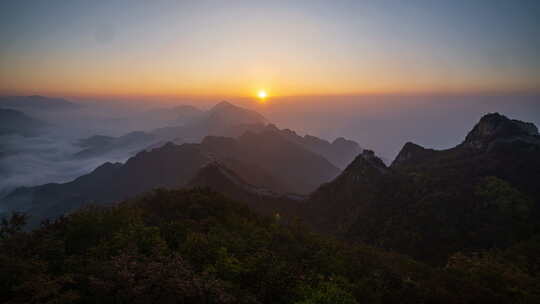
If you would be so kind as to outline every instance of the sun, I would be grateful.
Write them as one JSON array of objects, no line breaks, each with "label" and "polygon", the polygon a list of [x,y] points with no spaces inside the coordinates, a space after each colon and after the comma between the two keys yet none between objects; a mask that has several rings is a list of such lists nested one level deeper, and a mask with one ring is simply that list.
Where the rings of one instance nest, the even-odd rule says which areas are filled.
[{"label": "sun", "polygon": [[268,96],[267,92],[264,90],[259,90],[257,94],[257,97],[261,100],[263,100],[267,98]]}]

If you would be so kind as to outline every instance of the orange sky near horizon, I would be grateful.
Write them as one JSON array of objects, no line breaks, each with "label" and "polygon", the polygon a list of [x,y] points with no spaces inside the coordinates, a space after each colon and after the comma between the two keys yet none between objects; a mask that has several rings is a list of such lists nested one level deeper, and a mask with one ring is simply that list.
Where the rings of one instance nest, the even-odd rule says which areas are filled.
[{"label": "orange sky near horizon", "polygon": [[[9,12],[0,21],[0,95],[31,95],[72,96],[84,98],[120,98],[125,97],[156,98],[193,97],[226,99],[231,98],[254,98],[259,90],[267,90],[268,97],[376,94],[437,94],[533,92],[540,92],[540,42],[535,12],[526,7],[476,4],[467,2],[434,4],[425,2],[407,4],[373,1],[332,4],[327,1],[269,2],[250,1],[229,3],[214,1],[196,3],[159,1],[153,3],[121,0],[94,4],[84,1],[56,2],[52,0],[27,4],[15,2],[0,4],[0,11]],[[506,14],[509,9],[513,9],[514,15]]]}]

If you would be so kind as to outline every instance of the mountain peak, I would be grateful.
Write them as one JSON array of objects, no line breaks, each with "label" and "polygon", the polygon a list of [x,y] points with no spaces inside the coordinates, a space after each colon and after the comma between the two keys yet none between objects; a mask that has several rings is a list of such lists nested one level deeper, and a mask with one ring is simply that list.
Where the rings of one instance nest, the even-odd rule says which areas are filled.
[{"label": "mountain peak", "polygon": [[388,172],[388,168],[380,158],[375,155],[374,151],[366,149],[365,148],[345,170],[347,172],[351,172],[353,171],[357,173],[361,173],[364,175],[369,174],[369,172],[374,172],[383,174]]},{"label": "mountain peak", "polygon": [[246,183],[231,170],[226,167],[217,160],[213,160],[208,163],[201,167],[201,168],[196,175],[189,184],[191,186],[208,186],[212,185],[216,180],[219,184],[223,184],[223,181],[226,180],[233,183]]},{"label": "mountain peak", "polygon": [[214,106],[209,111],[209,117],[211,122],[215,124],[228,125],[255,124],[259,124],[266,125],[268,122],[262,115],[254,111],[245,108],[239,107],[226,101],[222,101]]},{"label": "mountain peak", "polygon": [[222,101],[218,103],[211,108],[210,111],[217,111],[222,110],[228,108],[237,108],[236,106],[231,103],[227,101]]},{"label": "mountain peak", "polygon": [[350,140],[343,137],[339,137],[335,139],[334,140],[331,144],[334,146],[346,147],[350,149],[361,153],[362,149],[356,141]]},{"label": "mountain peak", "polygon": [[468,134],[463,143],[466,146],[474,148],[481,149],[496,141],[504,140],[505,141],[511,141],[519,139],[527,141],[530,139],[537,141],[539,135],[537,127],[533,123],[510,119],[505,116],[498,113],[490,113],[483,116],[480,120]]},{"label": "mountain peak", "polygon": [[415,163],[422,160],[431,155],[436,151],[432,149],[427,149],[417,144],[411,142],[407,142],[402,148],[396,157],[392,164],[393,167],[407,163]]},{"label": "mountain peak", "polygon": [[247,182],[235,172],[219,161],[215,160],[203,166],[188,184],[189,187],[208,187],[220,192],[228,194],[234,197],[240,195],[239,191],[252,194],[277,196],[277,194],[267,189],[258,187]]}]

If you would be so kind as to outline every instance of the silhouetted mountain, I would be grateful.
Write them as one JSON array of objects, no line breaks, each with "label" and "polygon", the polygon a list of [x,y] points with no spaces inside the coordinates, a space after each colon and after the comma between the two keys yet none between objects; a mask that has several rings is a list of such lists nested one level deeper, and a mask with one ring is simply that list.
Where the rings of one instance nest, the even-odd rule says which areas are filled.
[{"label": "silhouetted mountain", "polygon": [[47,124],[39,120],[26,115],[22,112],[10,109],[4,109],[0,108],[0,135],[17,134],[24,136],[33,136],[38,135]]},{"label": "silhouetted mountain", "polygon": [[[2,207],[23,207],[38,218],[68,214],[31,232],[21,231],[26,218],[17,213],[0,222],[0,300],[19,303],[49,301],[120,302],[159,302],[170,299],[190,303],[252,303],[479,303],[537,303],[539,299],[540,197],[540,145],[536,126],[493,114],[483,117],[461,144],[451,149],[438,151],[407,142],[390,167],[372,152],[364,149],[337,178],[321,186],[306,199],[299,195],[279,193],[285,188],[303,189],[330,179],[329,172],[339,173],[324,157],[285,136],[286,132],[270,127],[235,138],[208,136],[199,144],[168,144],[150,151],[141,152],[124,163],[107,163],[71,182],[18,189],[2,202]],[[299,221],[290,219],[297,216],[305,217],[314,228],[354,242],[345,242],[306,231]],[[112,143],[110,137],[93,137],[81,142],[81,146]],[[139,195],[156,187],[168,188],[191,187],[196,189],[158,190]],[[88,202],[117,204],[78,208]],[[413,260],[394,251],[414,256],[422,261]],[[355,241],[365,242],[382,248],[373,248]],[[270,216],[260,217],[248,209]]]},{"label": "silhouetted mountain", "polygon": [[476,126],[470,131],[462,145],[473,148],[480,149],[489,149],[503,141],[507,142],[518,141],[530,142],[533,143],[540,144],[540,136],[537,127],[532,123],[523,122],[516,120],[511,120],[498,113],[493,113],[484,116]]},{"label": "silhouetted mountain", "polygon": [[201,144],[210,152],[220,157],[233,158],[239,159],[246,163],[255,165],[263,169],[273,176],[287,185],[290,191],[302,194],[306,194],[317,188],[320,184],[329,180],[336,176],[339,172],[338,168],[334,166],[327,160],[321,156],[285,139],[278,134],[270,131],[257,133],[247,132],[236,140],[228,138],[206,137]]},{"label": "silhouetted mountain", "polygon": [[226,101],[222,101],[210,109],[207,114],[208,114],[207,121],[212,124],[222,125],[248,124],[246,125],[259,124],[265,125],[269,122],[262,115],[254,111],[238,107]]},{"label": "silhouetted mountain", "polygon": [[310,135],[300,136],[288,129],[280,130],[274,125],[269,124],[263,116],[253,111],[241,108],[226,102],[221,102],[206,112],[197,114],[195,119],[185,125],[159,128],[151,132],[135,132],[116,138],[107,138],[99,135],[81,140],[81,144],[85,149],[75,155],[79,157],[94,157],[115,151],[135,151],[160,147],[170,141],[178,144],[187,143],[198,143],[206,136],[215,136],[238,137],[247,132],[261,133],[272,132],[286,140],[298,145],[327,159],[336,167],[343,168],[362,150],[357,143],[343,138],[338,138],[331,143],[327,141]]},{"label": "silhouetted mountain", "polygon": [[173,188],[184,186],[194,176],[198,169],[210,160],[201,152],[199,145],[191,144],[185,144],[180,146],[169,144],[149,152],[144,151],[129,159],[125,164],[117,163],[105,163],[90,173],[82,176],[70,182],[61,184],[52,183],[28,188],[19,188],[2,200],[2,207],[6,209],[25,210],[37,220],[49,217],[55,217],[79,207],[84,204],[92,202],[101,203],[111,203],[125,198],[132,197],[154,188],[163,187]]},{"label": "silhouetted mountain", "polygon": [[448,255],[457,251],[507,247],[517,242],[528,238],[539,231],[540,190],[537,185],[540,178],[540,150],[539,137],[534,125],[509,119],[499,114],[488,114],[482,118],[469,134],[463,143],[452,149],[438,151],[424,148],[408,142],[390,167],[386,167],[383,162],[371,153],[361,155],[335,180],[321,187],[311,196],[307,210],[314,227],[324,231],[406,253],[424,259],[434,261],[445,261]]},{"label": "silhouetted mountain", "polygon": [[369,150],[364,150],[337,178],[330,182],[323,185],[313,193],[312,193],[306,206],[306,213],[311,222],[315,223],[317,230],[328,232],[335,234],[344,234],[349,228],[358,218],[362,214],[364,206],[371,204],[380,190],[381,182],[391,175],[388,167]]},{"label": "silhouetted mountain", "polygon": [[421,146],[411,142],[407,142],[400,151],[395,159],[392,164],[393,167],[399,166],[401,164],[406,164],[417,163],[422,161],[429,157],[434,155],[437,151],[433,149],[427,149]]},{"label": "silhouetted mountain", "polygon": [[[208,148],[205,144],[204,148],[208,154],[213,160],[218,162],[222,165],[234,171],[238,175],[251,184],[279,193],[283,193],[290,192],[292,187],[288,185],[283,181],[273,176],[259,165],[254,163],[248,163],[244,160],[240,160],[226,155],[216,155],[215,153],[207,151]],[[204,143],[207,143],[206,139]]]},{"label": "silhouetted mountain", "polygon": [[188,187],[205,187],[210,188],[229,197],[243,202],[260,214],[269,215],[284,215],[290,218],[298,214],[299,207],[305,197],[300,195],[280,193],[248,183],[240,176],[223,164],[217,161],[214,161],[203,167],[189,183]]},{"label": "silhouetted mountain", "polygon": [[289,129],[279,130],[275,125],[271,124],[264,131],[270,131],[277,132],[286,139],[291,141],[307,149],[324,157],[336,166],[340,168],[345,168],[362,150],[358,144],[354,141],[346,139],[342,137],[335,139],[332,143],[314,136],[308,135],[300,136],[295,132]]},{"label": "silhouetted mountain", "polygon": [[[124,164],[117,164],[106,163],[88,174],[64,184],[49,184],[28,188],[19,188],[2,200],[2,208],[9,210],[26,210],[37,218],[54,217],[74,209],[87,202],[108,203],[134,196],[153,188],[161,187],[172,188],[186,186],[202,166],[217,160],[224,164],[238,176],[256,186],[278,192],[308,193],[324,182],[329,180],[338,174],[339,170],[322,157],[280,137],[274,133],[268,132],[259,134],[247,133],[237,139],[218,137],[207,137],[199,144],[189,144],[177,145],[169,143],[159,148],[138,153]],[[98,141],[108,141],[108,138],[93,138]]]},{"label": "silhouetted mountain", "polygon": [[227,102],[222,102],[205,112],[189,106],[180,106],[176,108],[154,110],[140,116],[140,119],[152,119],[152,116],[170,119],[169,126],[160,128],[147,132],[133,132],[116,138],[110,137],[106,139],[100,135],[93,136],[79,141],[84,149],[74,156],[79,157],[96,157],[109,153],[131,151],[135,152],[159,147],[171,141],[178,144],[187,143],[198,143],[206,136],[211,135],[237,137],[249,130],[256,131],[264,129],[266,121],[261,115],[255,112],[235,106]]},{"label": "silhouetted mountain", "polygon": [[52,98],[36,95],[31,96],[14,96],[0,97],[0,107],[19,109],[46,110],[60,110],[75,109],[81,107],[81,105],[73,103],[64,99],[60,98]]},{"label": "silhouetted mountain", "polygon": [[190,123],[183,126],[175,126],[156,129],[151,133],[163,140],[168,141],[178,139],[184,140],[184,142],[199,142],[205,136],[210,135],[236,137],[249,130],[253,131],[262,129],[267,124],[267,120],[261,115],[253,111],[236,106],[224,101],[217,104],[205,113],[198,119]]}]

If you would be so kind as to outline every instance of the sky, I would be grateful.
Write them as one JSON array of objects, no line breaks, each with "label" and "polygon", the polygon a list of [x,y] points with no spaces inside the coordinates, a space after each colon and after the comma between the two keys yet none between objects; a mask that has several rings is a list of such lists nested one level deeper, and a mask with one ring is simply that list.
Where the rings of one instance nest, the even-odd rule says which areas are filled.
[{"label": "sky", "polygon": [[365,1],[203,1],[140,1],[136,0],[116,1],[5,0],[0,2],[0,94],[33,94],[88,97],[109,96],[214,96],[221,98],[255,96],[259,90],[267,90],[269,97],[290,96],[374,94],[475,93],[489,92],[518,93],[540,91],[540,1],[493,0]]}]

